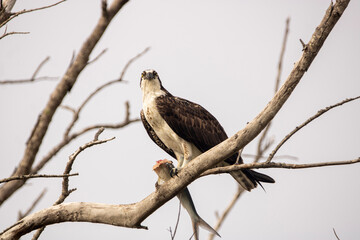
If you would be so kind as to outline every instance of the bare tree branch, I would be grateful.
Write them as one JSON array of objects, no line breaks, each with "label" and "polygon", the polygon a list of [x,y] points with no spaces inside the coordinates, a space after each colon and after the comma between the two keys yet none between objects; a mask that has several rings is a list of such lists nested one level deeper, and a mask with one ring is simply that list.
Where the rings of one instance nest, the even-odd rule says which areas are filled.
[{"label": "bare tree branch", "polygon": [[[217,222],[214,227],[215,231],[218,231],[222,225],[226,218],[237,202],[242,194],[245,192],[244,188],[242,188],[239,184],[237,190],[232,199],[226,208],[221,215],[220,217],[219,215]],[[208,239],[210,240],[214,239],[215,235],[216,234],[210,233]]]},{"label": "bare tree branch", "polygon": [[[278,90],[280,85],[282,68],[283,59],[285,52],[289,29],[290,18],[287,18],[286,21],[285,31],[284,33],[282,45],[279,59],[278,66],[277,77],[276,77],[274,90],[275,94]],[[263,144],[271,125],[271,120],[269,123],[263,131],[260,137],[258,146],[257,151],[258,157],[254,160],[255,162],[259,161],[260,156],[262,156],[266,149],[271,146],[264,147]]]},{"label": "bare tree branch", "polygon": [[104,49],[93,59],[88,62],[87,65],[89,65],[95,62],[102,56],[106,53],[108,49],[106,48]]},{"label": "bare tree branch", "polygon": [[201,177],[213,174],[229,173],[229,172],[238,170],[243,169],[250,169],[271,168],[276,168],[295,169],[312,168],[330,166],[345,165],[359,163],[360,161],[360,156],[359,158],[351,160],[341,161],[328,162],[324,162],[305,164],[300,164],[278,163],[271,162],[257,163],[250,163],[237,165],[233,165],[224,167],[219,167],[207,170],[200,175],[200,177]]},{"label": "bare tree branch", "polygon": [[45,174],[33,174],[18,176],[13,176],[8,178],[0,179],[0,183],[4,183],[16,180],[20,180],[32,178],[60,178],[73,176],[77,176],[80,174],[76,173],[72,173],[74,174],[51,175]]},{"label": "bare tree branch", "polygon": [[[148,47],[134,57],[129,60],[124,67],[119,78],[115,80],[110,81],[104,84],[99,87],[88,96],[76,111],[74,111],[73,119],[72,121],[67,128],[64,134],[65,139],[66,138],[68,137],[70,132],[77,121],[79,117],[79,115],[81,111],[90,100],[98,93],[105,88],[110,86],[116,83],[123,82],[123,78],[129,66],[136,60],[145,54],[149,49],[149,47]],[[125,121],[129,121],[129,103],[126,103],[126,111],[127,109],[126,115],[127,117]]]},{"label": "bare tree branch", "polygon": [[275,148],[270,154],[266,162],[270,162],[274,156],[284,143],[289,139],[297,132],[311,122],[322,115],[323,114],[336,107],[340,106],[344,104],[360,98],[360,96],[356,96],[358,97],[350,98],[346,99],[340,102],[325,108],[320,110],[314,115],[307,120],[299,126],[298,126],[292,131],[287,135],[284,138]]},{"label": "bare tree branch", "polygon": [[46,165],[61,149],[67,145],[72,141],[82,135],[92,130],[97,129],[102,127],[112,129],[119,129],[124,127],[132,123],[137,122],[141,119],[138,118],[130,119],[130,107],[128,101],[124,104],[126,105],[126,109],[125,118],[122,122],[118,123],[102,124],[96,124],[86,127],[79,131],[71,134],[69,136],[65,137],[42,158],[39,163],[38,163],[32,168],[31,173],[36,173]]},{"label": "bare tree branch", "polygon": [[91,99],[98,93],[102,90],[116,83],[123,82],[123,78],[127,70],[131,63],[145,54],[149,49],[149,47],[144,50],[128,61],[124,67],[119,78],[115,80],[110,81],[104,84],[99,87],[88,96],[83,102],[77,110],[71,107],[67,106],[61,106],[61,107],[70,111],[73,113],[73,118],[66,129],[63,137],[62,141],[52,148],[32,170],[31,173],[36,173],[49,161],[64,147],[70,143],[73,140],[89,131],[100,128],[101,127],[115,129],[119,129],[124,127],[132,123],[136,122],[140,120],[139,118],[130,119],[130,106],[129,101],[125,103],[126,110],[125,114],[125,118],[122,122],[118,123],[106,124],[97,124],[90,126],[86,127],[80,131],[70,134],[70,132],[75,124],[79,118],[80,112]]},{"label": "bare tree branch", "polygon": [[16,17],[23,14],[32,12],[49,8],[53,7],[61,3],[66,1],[67,0],[62,0],[58,2],[57,3],[42,7],[32,9],[28,10],[23,10],[15,13],[11,13],[8,17],[9,18],[2,18],[0,24],[0,28],[2,27],[10,21]]},{"label": "bare tree branch", "polygon": [[[267,137],[268,132],[271,126],[271,120],[263,131],[258,141],[257,148],[257,152],[254,158],[254,163],[258,162],[269,148],[273,144],[273,139],[264,144],[264,142]],[[244,189],[239,186],[238,189],[233,198],[221,215],[218,218],[218,220],[214,227],[214,228],[218,232],[226,218],[229,212],[231,211],[242,194],[245,192]],[[289,29],[289,23],[290,19],[288,17],[286,21],[286,26],[281,51],[278,66],[278,71],[277,76],[275,82],[275,93],[277,92],[280,84],[280,79],[282,68],[283,57],[285,52],[286,45]],[[209,233],[209,240],[214,239],[215,235],[214,233]],[[237,156],[240,157],[241,153]]]},{"label": "bare tree branch", "polygon": [[334,234],[337,239],[337,240],[341,240],[340,239],[337,234],[335,230],[335,228],[333,228],[333,230]]},{"label": "bare tree branch", "polygon": [[[23,158],[19,164],[15,173],[13,174],[16,176],[28,174],[31,170],[32,166],[41,144],[56,110],[60,105],[64,98],[74,85],[79,75],[86,66],[89,60],[89,57],[92,51],[100,39],[115,15],[129,0],[114,0],[109,8],[107,12],[107,17],[101,16],[95,28],[88,38],[83,44],[79,52],[76,56],[74,62],[70,65],[65,74],[54,90],[40,116],[38,121],[33,130],[26,147]],[[26,182],[22,180],[20,181],[14,181],[4,184],[0,189],[0,205],[5,201],[18,189]]]},{"label": "bare tree branch", "polygon": [[171,239],[174,240],[176,235],[177,230],[180,218],[181,208],[181,203],[179,200],[179,205],[178,214],[174,230],[174,232],[172,232],[171,226],[169,229]]},{"label": "bare tree branch", "polygon": [[[287,155],[277,155],[272,158],[274,159],[286,159],[293,160],[297,160],[299,159],[295,156]],[[254,159],[258,157],[258,155],[256,154],[246,154],[246,153],[241,155],[244,157],[254,158]],[[265,158],[266,158],[267,160],[268,156],[260,156],[260,159]]]},{"label": "bare tree branch", "polygon": [[41,77],[36,77],[39,72],[43,66],[48,60],[49,62],[50,57],[48,56],[42,61],[36,69],[31,78],[29,79],[11,80],[2,80],[1,79],[0,84],[9,84],[28,83],[37,81],[50,80],[56,80],[59,78],[57,77],[49,77],[45,76]]},{"label": "bare tree branch", "polygon": [[[64,201],[72,192],[76,190],[76,188],[72,189],[69,189],[69,177],[67,176],[66,175],[69,175],[72,169],[73,164],[79,154],[86,149],[95,145],[97,145],[105,143],[109,141],[111,141],[116,138],[115,137],[107,139],[101,140],[98,139],[99,135],[105,130],[102,126],[95,134],[93,140],[81,146],[70,156],[65,168],[64,173],[62,173],[66,176],[63,177],[62,188],[61,194],[57,201],[53,205],[58,205],[64,202]],[[34,240],[38,238],[44,230],[45,226],[41,227],[43,228],[38,229],[38,230],[34,235],[32,239]]]},{"label": "bare tree branch", "polygon": [[5,32],[1,37],[0,35],[0,40],[5,37],[11,35],[28,34],[31,32],[7,32],[9,33]]}]

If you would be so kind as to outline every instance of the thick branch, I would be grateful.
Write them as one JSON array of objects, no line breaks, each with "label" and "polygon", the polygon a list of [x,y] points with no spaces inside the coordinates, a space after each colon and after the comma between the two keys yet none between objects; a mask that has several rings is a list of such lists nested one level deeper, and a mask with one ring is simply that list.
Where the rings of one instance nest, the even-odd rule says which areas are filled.
[{"label": "thick branch", "polygon": [[[51,95],[33,130],[26,147],[23,158],[18,166],[13,176],[24,175],[29,173],[33,164],[34,160],[54,114],[57,109],[66,95],[72,88],[81,72],[86,66],[89,60],[89,57],[92,51],[100,39],[114,16],[129,0],[114,0],[107,12],[107,14],[102,14],[94,30],[82,46],[73,63],[69,67],[61,80]],[[0,188],[0,205],[6,200],[18,189],[23,185],[25,181],[14,181],[7,183]]]}]

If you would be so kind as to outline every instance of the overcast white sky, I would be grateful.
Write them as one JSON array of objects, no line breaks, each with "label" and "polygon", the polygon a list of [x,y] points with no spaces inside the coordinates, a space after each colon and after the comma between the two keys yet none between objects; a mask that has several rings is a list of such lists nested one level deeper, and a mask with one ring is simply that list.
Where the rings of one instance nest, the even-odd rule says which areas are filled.
[{"label": "overcast white sky", "polygon": [[[217,117],[230,136],[242,128],[262,110],[271,98],[286,18],[291,18],[289,35],[282,76],[283,81],[303,52],[299,39],[307,42],[326,11],[330,1],[195,1],[133,0],[126,4],[113,21],[95,50],[93,57],[108,47],[107,53],[83,72],[63,104],[76,107],[98,86],[117,77],[128,60],[148,46],[152,49],[130,67],[125,77],[128,83],[115,85],[99,94],[84,110],[75,130],[94,123],[118,122],[124,118],[124,101],[130,100],[132,117],[138,117],[141,105],[139,82],[141,72],[148,68],[156,69],[165,87],[172,93],[201,104]],[[223,239],[335,239],[332,228],[336,229],[340,239],[356,239],[360,237],[360,164],[344,166],[297,170],[275,169],[260,170],[276,179],[276,184],[265,184],[266,193],[260,188],[243,195],[219,232]],[[20,16],[8,24],[8,31],[29,31],[30,35],[13,35],[0,40],[0,80],[29,78],[46,55],[51,57],[38,76],[62,76],[70,61],[73,51],[77,52],[94,27],[100,13],[100,1],[70,0],[51,9]],[[140,201],[154,190],[156,175],[151,169],[156,160],[170,157],[151,141],[140,123],[135,123],[121,130],[105,130],[103,138],[117,136],[115,141],[86,150],[78,157],[72,170],[81,175],[70,179],[70,188],[78,188],[66,201],[81,201],[120,204]],[[360,44],[360,1],[352,1],[326,41],[317,57],[288,101],[274,120],[269,136],[277,143],[291,130],[321,109],[347,98],[360,95]],[[360,133],[360,104],[358,100],[331,111],[306,127],[282,147],[278,154],[287,154],[298,157],[298,163],[306,163],[355,159],[359,157]],[[0,149],[0,179],[9,176],[22,157],[26,141],[56,82],[41,82],[32,84],[0,86]],[[175,225],[179,200],[172,199],[142,223],[150,227],[148,231],[85,223],[65,223],[47,227],[41,239],[170,239],[168,228]],[[236,190],[236,182],[227,175],[204,177],[191,184],[189,188],[200,216],[213,226],[216,221],[215,212],[224,210]],[[0,208],[0,229],[4,229],[15,221],[19,210],[25,211],[45,186],[48,190],[46,196],[37,207],[36,211],[49,206],[59,197],[62,180],[33,180],[29,181]],[[65,110],[58,109],[38,155],[37,161],[60,141],[65,127],[71,119],[71,114]],[[40,173],[61,174],[69,155],[93,137],[93,132],[80,138],[61,151]],[[190,219],[183,209],[177,239],[189,239],[192,233]],[[25,1],[17,0],[14,10],[28,9],[46,5],[56,1]],[[256,144],[256,140],[245,148],[244,153],[255,153]],[[200,238],[207,239],[207,232],[201,229]],[[21,239],[31,239],[31,233]],[[246,163],[252,158],[245,158]]]}]

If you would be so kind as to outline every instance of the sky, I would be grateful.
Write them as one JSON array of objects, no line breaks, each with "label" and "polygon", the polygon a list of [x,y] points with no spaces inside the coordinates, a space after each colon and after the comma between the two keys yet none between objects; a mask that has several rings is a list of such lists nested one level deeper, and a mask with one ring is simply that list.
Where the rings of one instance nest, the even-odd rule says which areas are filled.
[{"label": "sky", "polygon": [[[73,88],[63,101],[63,105],[78,107],[90,93],[103,83],[118,78],[127,61],[149,46],[149,51],[130,66],[124,77],[125,82],[103,90],[84,108],[74,131],[96,123],[115,123],[123,120],[126,100],[130,102],[131,118],[137,118],[141,109],[140,73],[145,69],[156,69],[165,88],[173,94],[200,104],[216,116],[230,137],[240,130],[260,112],[272,98],[286,18],[290,17],[290,28],[281,77],[283,83],[302,53],[301,39],[307,43],[329,5],[329,1],[215,1],[196,1],[130,0],[113,20],[90,58],[96,57],[104,49],[108,49],[106,53],[82,72]],[[298,170],[282,169],[262,169],[257,171],[270,175],[276,180],[276,184],[264,184],[265,191],[259,188],[242,195],[219,231],[223,239],[335,239],[333,227],[341,239],[355,239],[360,237],[360,164]],[[19,16],[8,24],[7,31],[29,31],[29,35],[12,35],[0,40],[0,80],[30,78],[40,62],[49,56],[49,60],[41,70],[39,76],[62,76],[69,64],[73,54],[77,52],[96,24],[100,13],[100,1],[70,0],[52,8]],[[155,190],[156,174],[151,170],[157,159],[171,158],[149,139],[141,123],[137,122],[119,130],[106,129],[100,138],[117,137],[114,141],[88,149],[79,155],[72,169],[81,175],[70,179],[70,187],[78,189],[67,198],[66,202],[80,201],[119,204],[138,202]],[[289,132],[320,110],[348,98],[360,95],[359,67],[360,41],[360,1],[352,1],[326,41],[316,58],[289,99],[274,119],[268,136],[276,145]],[[358,100],[330,111],[298,132],[279,150],[278,155],[291,155],[298,159],[278,159],[274,161],[292,163],[309,163],[355,159],[359,157],[360,133],[360,104]],[[23,155],[26,141],[40,113],[58,81],[43,81],[29,84],[0,86],[0,132],[0,178],[9,177]],[[175,197],[142,222],[150,230],[141,230],[87,223],[65,223],[48,226],[42,234],[41,239],[170,239],[169,228],[174,228],[178,210],[178,201]],[[230,201],[237,188],[236,182],[228,175],[214,175],[195,180],[189,187],[199,215],[212,226],[216,223],[216,212],[221,213]],[[34,211],[51,206],[57,199],[61,191],[61,179],[32,179],[0,207],[0,229],[4,229],[15,222],[19,211],[25,211],[45,187],[47,192]],[[37,156],[36,162],[61,140],[65,128],[72,118],[71,113],[58,108]],[[81,145],[93,139],[94,131],[79,138],[63,149],[42,169],[41,174],[61,174],[70,155]],[[190,218],[183,209],[176,239],[189,239],[192,233]],[[31,9],[56,2],[52,1],[18,1],[13,10]],[[255,154],[257,143],[257,138],[245,147],[243,154]],[[207,239],[209,233],[200,229],[200,239]],[[245,157],[244,162],[252,162],[251,157]],[[21,239],[31,239],[32,232]]]}]

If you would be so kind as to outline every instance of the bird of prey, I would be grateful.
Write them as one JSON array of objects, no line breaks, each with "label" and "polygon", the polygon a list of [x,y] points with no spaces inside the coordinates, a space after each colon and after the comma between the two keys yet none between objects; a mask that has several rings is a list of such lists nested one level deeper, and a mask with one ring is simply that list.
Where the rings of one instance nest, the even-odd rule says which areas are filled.
[{"label": "bird of prey", "polygon": [[[193,232],[195,240],[199,240],[199,226],[200,226],[212,233],[220,237],[220,235],[207,223],[199,216],[197,212],[188,188],[185,188],[179,192],[177,196],[180,201],[181,205],[185,208],[188,213],[190,217],[192,222]],[[174,166],[171,161],[164,159],[165,160],[160,160],[156,162],[156,163],[153,167],[153,169],[158,176],[158,180],[155,186],[160,186],[165,182],[172,178],[171,177],[170,173]]]},{"label": "bird of prey", "polygon": [[[142,101],[143,107],[141,111],[141,119],[146,130],[151,139],[162,149],[178,161],[175,171],[179,170],[190,161],[202,153],[210,149],[228,138],[227,134],[216,118],[204,108],[198,104],[192,102],[179,97],[175,97],[164,88],[158,74],[155,70],[150,69],[142,72],[141,77],[140,85],[142,92]],[[274,179],[266,175],[247,169],[237,170],[230,173],[235,180],[245,189],[249,191],[257,186],[259,182],[275,183]],[[243,163],[242,158],[236,153],[216,166],[225,166],[232,165],[236,163]]]}]

